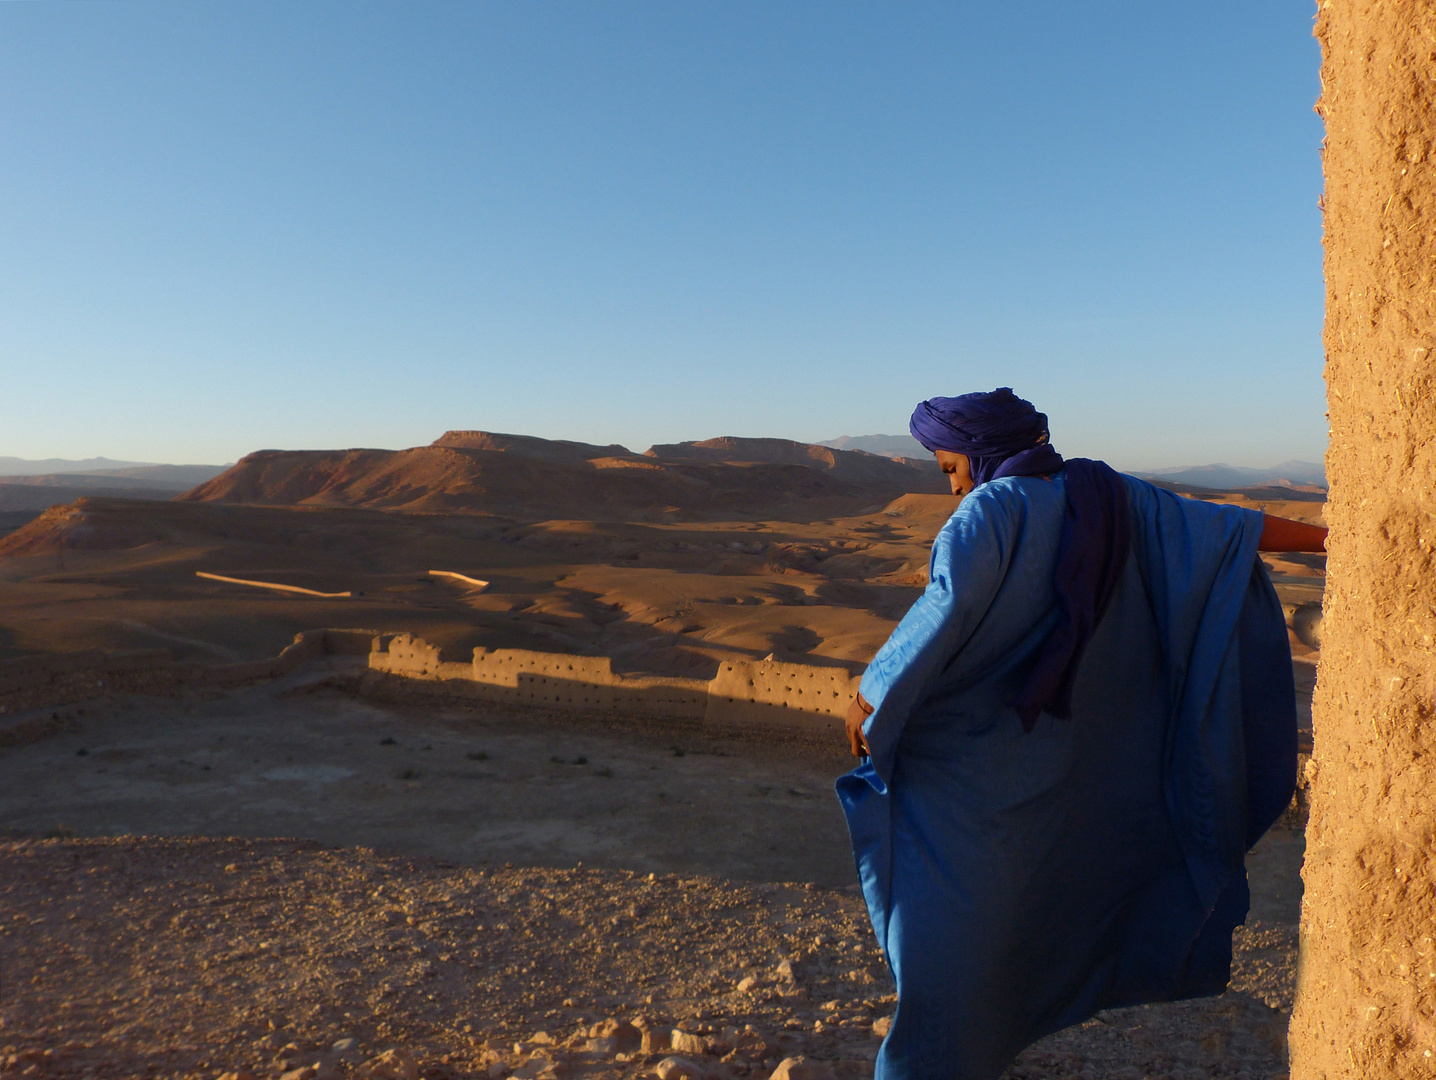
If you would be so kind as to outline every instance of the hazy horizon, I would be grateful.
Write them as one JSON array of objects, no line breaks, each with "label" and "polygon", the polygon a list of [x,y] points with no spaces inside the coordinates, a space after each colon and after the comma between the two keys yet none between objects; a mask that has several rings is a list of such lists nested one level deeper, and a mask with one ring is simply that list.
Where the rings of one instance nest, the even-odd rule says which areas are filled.
[{"label": "hazy horizon", "polygon": [[[47,472],[82,474],[86,466],[97,472],[156,467],[186,467],[229,468],[239,459],[224,462],[176,462],[124,460],[102,455],[85,458],[28,458],[22,455],[0,454],[0,478],[43,475]],[[1212,460],[1162,464],[1144,463],[1133,465],[1114,465],[1127,471],[1155,474],[1216,467],[1270,471],[1289,464],[1324,467],[1322,459],[1310,460],[1297,457],[1288,457],[1277,461],[1254,465]],[[345,447],[256,447],[251,453],[260,450],[291,450],[298,451],[360,449],[399,450],[409,447],[359,444]],[[844,440],[879,439],[897,439],[901,437],[880,432],[861,436],[847,435],[813,441],[812,445],[829,446]],[[620,445],[631,452],[642,453],[653,445],[639,446],[609,441],[595,445]],[[783,439],[787,436],[770,436],[742,436],[743,437]],[[725,437],[709,435],[695,440],[675,440],[683,442]],[[503,432],[512,435],[526,435],[522,432]]]}]

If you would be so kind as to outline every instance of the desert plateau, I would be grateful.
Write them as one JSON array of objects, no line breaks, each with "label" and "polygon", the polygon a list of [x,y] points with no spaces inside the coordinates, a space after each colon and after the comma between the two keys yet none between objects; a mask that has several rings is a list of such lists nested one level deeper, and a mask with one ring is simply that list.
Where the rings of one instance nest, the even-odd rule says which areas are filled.
[{"label": "desert plateau", "polygon": [[[718,720],[712,706],[581,707],[465,682],[486,658],[541,655],[611,673],[614,686],[715,688],[734,666],[849,685],[925,585],[929,542],[956,504],[933,463],[777,440],[721,439],[629,450],[478,432],[453,432],[413,450],[261,451],[172,498],[91,495],[23,515],[0,540],[0,815],[5,873],[0,885],[0,1076],[589,1078],[733,1080],[867,1076],[895,997],[864,911],[832,782],[851,762],[830,704],[771,723]],[[1222,998],[1114,1011],[1036,1044],[1008,1072],[1015,1077],[1284,1077],[1284,1030],[1292,1006],[1304,806],[1302,795],[1250,856],[1254,913],[1238,936],[1233,985]],[[1323,492],[1302,485],[1221,490],[1169,488],[1319,523]],[[1265,556],[1288,613],[1322,598],[1324,559],[1299,554]],[[1292,635],[1306,752],[1316,651]]]}]

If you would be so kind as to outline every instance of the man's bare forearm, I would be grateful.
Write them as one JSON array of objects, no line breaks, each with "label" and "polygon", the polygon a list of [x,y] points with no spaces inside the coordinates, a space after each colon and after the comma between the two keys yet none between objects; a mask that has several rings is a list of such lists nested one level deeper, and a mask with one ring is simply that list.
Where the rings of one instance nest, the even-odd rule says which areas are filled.
[{"label": "man's bare forearm", "polygon": [[1324,552],[1328,530],[1322,527],[1266,514],[1258,550],[1274,552]]}]

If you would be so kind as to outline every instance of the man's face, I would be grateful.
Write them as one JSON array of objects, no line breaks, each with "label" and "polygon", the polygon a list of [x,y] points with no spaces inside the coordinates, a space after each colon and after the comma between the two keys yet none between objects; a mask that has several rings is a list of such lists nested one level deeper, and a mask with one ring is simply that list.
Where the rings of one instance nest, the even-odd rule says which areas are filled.
[{"label": "man's face", "polygon": [[970,492],[974,486],[970,471],[970,462],[966,455],[938,449],[934,455],[943,472],[948,476],[953,495],[960,497]]}]

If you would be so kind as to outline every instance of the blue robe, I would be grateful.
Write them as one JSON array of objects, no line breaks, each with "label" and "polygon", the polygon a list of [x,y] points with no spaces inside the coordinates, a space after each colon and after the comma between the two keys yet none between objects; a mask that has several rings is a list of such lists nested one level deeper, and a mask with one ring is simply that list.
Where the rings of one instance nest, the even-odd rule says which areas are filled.
[{"label": "blue robe", "polygon": [[1031,1042],[1106,1008],[1220,993],[1229,981],[1232,931],[1249,907],[1243,854],[1289,803],[1295,781],[1296,709],[1284,615],[1256,551],[1264,519],[1257,511],[1186,500],[1128,476],[1133,542],[1123,576],[1079,666],[1070,722],[1043,715],[1029,734],[1009,706],[1058,614],[1052,580],[1065,500],[1061,474],[1051,478],[1008,477],[981,485],[965,498],[933,543],[928,587],[868,668],[860,689],[875,710],[863,727],[872,758],[837,782],[872,923],[897,982],[899,1003],[876,1065],[878,1080],[992,1080]]}]

